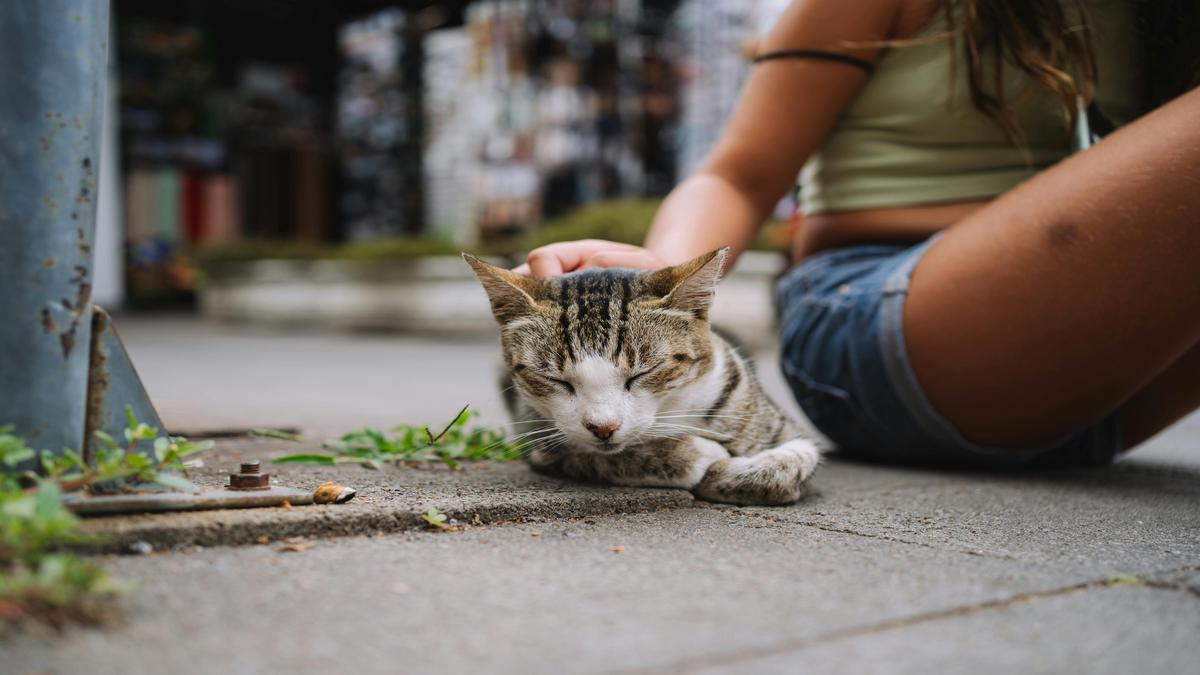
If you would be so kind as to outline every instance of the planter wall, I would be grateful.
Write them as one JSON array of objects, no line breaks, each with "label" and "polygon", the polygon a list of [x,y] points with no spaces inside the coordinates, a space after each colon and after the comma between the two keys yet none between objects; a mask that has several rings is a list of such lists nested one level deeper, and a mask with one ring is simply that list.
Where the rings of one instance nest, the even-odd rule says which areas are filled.
[{"label": "planter wall", "polygon": [[[202,315],[216,320],[279,326],[297,325],[356,330],[383,330],[447,334],[491,334],[496,329],[485,294],[467,265],[458,256],[440,256],[396,261],[306,260],[263,260],[212,264],[198,295]],[[754,348],[768,344],[774,339],[774,320],[771,308],[771,286],[783,263],[779,255],[751,251],[740,258],[737,268],[720,284],[713,312],[714,322]]]}]

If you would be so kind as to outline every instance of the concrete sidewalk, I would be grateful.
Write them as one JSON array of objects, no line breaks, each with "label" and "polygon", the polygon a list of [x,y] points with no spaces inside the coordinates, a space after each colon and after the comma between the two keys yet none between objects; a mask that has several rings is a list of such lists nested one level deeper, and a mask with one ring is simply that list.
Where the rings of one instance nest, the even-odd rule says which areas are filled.
[{"label": "concrete sidewalk", "polygon": [[[151,541],[158,553],[101,557],[115,574],[138,580],[142,587],[128,598],[128,626],[0,643],[5,672],[107,673],[432,672],[542,673],[673,672],[1193,672],[1200,659],[1200,420],[1193,418],[1112,468],[1023,474],[971,474],[882,467],[831,459],[819,471],[805,500],[788,508],[735,508],[695,502],[687,492],[581,486],[534,475],[520,465],[479,465],[464,470],[271,467],[280,482],[305,489],[332,478],[361,490],[350,504],[90,520],[90,529],[111,535],[114,549]],[[192,428],[230,424],[235,413],[264,424],[344,430],[367,423],[438,421],[464,391],[480,392],[491,381],[494,341],[433,342],[412,338],[251,335],[179,321],[121,325],[154,398],[172,400],[167,423]],[[236,459],[292,450],[272,441],[223,441],[195,478],[214,484]],[[418,516],[432,505],[469,525],[459,532],[427,532]],[[228,409],[252,405],[217,421],[199,413],[219,394]],[[312,394],[348,402],[343,409],[307,399]],[[277,398],[253,399],[259,381]],[[399,405],[378,399],[382,391],[394,392]]]}]

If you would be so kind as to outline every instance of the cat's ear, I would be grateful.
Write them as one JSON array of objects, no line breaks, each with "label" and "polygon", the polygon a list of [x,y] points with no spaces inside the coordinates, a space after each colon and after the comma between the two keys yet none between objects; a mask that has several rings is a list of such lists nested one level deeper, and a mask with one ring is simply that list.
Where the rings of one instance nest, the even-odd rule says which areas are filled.
[{"label": "cat's ear", "polygon": [[521,317],[532,311],[536,305],[535,297],[542,285],[540,281],[485,262],[464,252],[463,258],[472,268],[488,295],[495,318],[502,325]]},{"label": "cat's ear", "polygon": [[723,247],[676,266],[665,268],[649,274],[646,280],[655,291],[663,297],[662,302],[663,306],[690,312],[700,319],[707,319],[708,313],[717,283],[721,278],[730,247]]}]

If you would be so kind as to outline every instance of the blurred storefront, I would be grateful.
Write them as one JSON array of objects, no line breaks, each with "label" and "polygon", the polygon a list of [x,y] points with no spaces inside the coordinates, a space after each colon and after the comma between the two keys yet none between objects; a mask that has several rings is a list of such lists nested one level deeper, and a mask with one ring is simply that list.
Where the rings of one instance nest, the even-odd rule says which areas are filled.
[{"label": "blurred storefront", "polygon": [[208,261],[370,255],[413,256],[462,248],[501,254],[522,251],[547,223],[554,223],[585,205],[660,197],[707,152],[728,114],[745,73],[755,37],[785,3],[780,0],[488,0],[449,2],[300,2],[296,0],[186,0],[175,3],[115,0],[118,181],[113,182],[120,208],[112,220],[123,243],[127,305],[149,307],[188,303]]}]

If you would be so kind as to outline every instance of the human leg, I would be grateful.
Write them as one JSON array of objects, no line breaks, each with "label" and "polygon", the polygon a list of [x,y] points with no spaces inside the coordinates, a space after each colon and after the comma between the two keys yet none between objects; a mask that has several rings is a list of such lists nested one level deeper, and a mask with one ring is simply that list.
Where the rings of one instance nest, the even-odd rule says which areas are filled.
[{"label": "human leg", "polygon": [[[1142,391],[1147,411],[1154,401],[1171,395],[1174,408],[1195,405],[1185,378],[1200,336],[1200,123],[1199,89],[1150,114],[1083,153],[1035,177],[953,227],[934,243],[915,268],[904,309],[904,339],[914,372],[931,404],[970,440],[988,446],[1019,447],[1051,442],[1097,422]],[[1135,406],[1142,432],[1150,433],[1156,422]],[[1172,376],[1170,370],[1177,361],[1183,369]],[[1158,376],[1169,377],[1155,387]]]},{"label": "human leg", "polygon": [[1131,448],[1149,439],[1186,415],[1200,407],[1200,345],[1197,345],[1124,403],[1121,408],[1121,424],[1124,447]]}]

